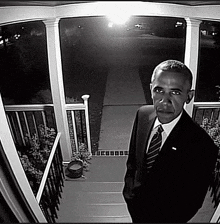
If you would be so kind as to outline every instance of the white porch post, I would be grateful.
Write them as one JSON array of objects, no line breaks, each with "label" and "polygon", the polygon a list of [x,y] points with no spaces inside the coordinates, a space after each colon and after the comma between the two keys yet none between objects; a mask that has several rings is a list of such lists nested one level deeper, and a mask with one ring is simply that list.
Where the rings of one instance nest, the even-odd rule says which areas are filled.
[{"label": "white porch post", "polygon": [[[192,89],[195,89],[196,85],[197,77],[198,55],[199,47],[200,34],[199,30],[200,31],[199,27],[201,22],[202,21],[190,18],[186,18],[187,26],[186,33],[186,37],[185,56],[184,63],[190,68],[193,74],[193,78]],[[194,97],[190,103],[185,105],[185,108],[191,117],[192,115],[193,109]]]},{"label": "white porch post", "polygon": [[[29,206],[36,218],[38,222],[47,222],[47,221],[38,203],[37,202],[26,176],[18,155],[17,150],[15,146],[7,120],[1,96],[0,97],[0,140],[6,156],[8,161],[9,161],[12,172],[13,172],[19,186]],[[13,206],[11,208],[15,213],[16,216],[20,222],[28,222],[26,215],[23,210],[25,208],[22,208],[16,198],[16,195],[9,195],[10,199],[10,201],[9,206]],[[7,187],[5,181],[4,176],[0,176],[0,190],[3,195],[5,194],[7,195],[10,189],[8,188]]]},{"label": "white porch post", "polygon": [[59,26],[58,28],[59,19],[56,18],[43,21],[46,24],[47,43],[48,58],[49,66],[49,70],[51,89],[54,108],[57,127],[59,132],[61,132],[61,137],[60,141],[63,158],[64,162],[69,162],[71,158],[71,147],[70,138],[67,120],[67,116],[65,108],[65,96],[63,82],[62,66],[61,57],[60,43],[59,32]]}]

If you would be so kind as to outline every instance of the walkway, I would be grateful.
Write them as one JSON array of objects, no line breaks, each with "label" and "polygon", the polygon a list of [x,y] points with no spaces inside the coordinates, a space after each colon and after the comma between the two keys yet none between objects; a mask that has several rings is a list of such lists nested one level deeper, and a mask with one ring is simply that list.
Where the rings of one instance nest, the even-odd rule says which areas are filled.
[{"label": "walkway", "polygon": [[129,63],[127,65],[123,65],[115,67],[111,69],[108,75],[104,100],[100,133],[99,144],[99,150],[121,150],[125,151],[128,150],[129,139],[133,123],[137,109],[142,105],[146,103],[143,90],[138,71],[138,67],[131,66]]}]

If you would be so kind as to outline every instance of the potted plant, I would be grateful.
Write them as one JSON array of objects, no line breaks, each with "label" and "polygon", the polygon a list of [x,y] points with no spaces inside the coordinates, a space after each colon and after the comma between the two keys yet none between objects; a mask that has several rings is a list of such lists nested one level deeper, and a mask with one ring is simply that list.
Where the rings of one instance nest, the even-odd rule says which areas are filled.
[{"label": "potted plant", "polygon": [[87,171],[89,170],[88,166],[89,168],[90,161],[92,156],[91,153],[89,153],[88,149],[85,143],[79,143],[79,148],[78,152],[73,152],[71,160],[66,169],[66,176],[71,178],[75,178],[84,177],[83,175],[83,171]]}]

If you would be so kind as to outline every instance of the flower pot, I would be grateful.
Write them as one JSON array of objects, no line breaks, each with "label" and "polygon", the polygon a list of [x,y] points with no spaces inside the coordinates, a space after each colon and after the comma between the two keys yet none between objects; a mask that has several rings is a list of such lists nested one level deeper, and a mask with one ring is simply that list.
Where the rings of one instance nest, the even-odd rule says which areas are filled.
[{"label": "flower pot", "polygon": [[66,173],[65,171],[67,177],[74,178],[78,178],[82,176],[83,174],[83,162],[79,160],[73,160],[75,161],[71,161],[68,165],[66,169]]}]

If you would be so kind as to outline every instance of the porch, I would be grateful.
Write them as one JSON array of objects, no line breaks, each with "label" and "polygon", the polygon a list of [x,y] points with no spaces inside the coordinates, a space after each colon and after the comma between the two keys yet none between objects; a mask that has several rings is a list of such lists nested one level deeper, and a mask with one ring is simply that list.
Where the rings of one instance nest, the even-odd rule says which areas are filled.
[{"label": "porch", "polygon": [[[108,14],[106,5],[102,2],[85,2],[66,5],[39,6],[1,7],[0,25],[39,20],[44,23],[46,31],[45,41],[47,45],[49,75],[53,104],[43,105],[17,105],[7,106],[0,103],[1,125],[0,134],[3,147],[19,185],[22,189],[23,195],[34,217],[36,222],[127,222],[131,221],[121,194],[125,169],[126,153],[130,128],[125,133],[119,119],[114,120],[120,129],[114,128],[110,130],[120,130],[120,135],[114,132],[106,138],[101,135],[99,148],[98,152],[92,151],[90,131],[90,123],[92,119],[89,120],[87,102],[89,98],[85,95],[83,103],[75,104],[66,104],[65,99],[59,29],[59,19],[70,17],[102,17]],[[184,47],[185,50],[181,57],[190,68],[194,75],[193,89],[196,87],[199,52],[200,24],[203,20],[212,20],[219,21],[219,6],[209,6],[193,8],[189,6],[161,3],[142,2],[127,4],[133,9],[128,9],[131,14],[141,16],[167,16],[185,18],[187,29]],[[25,176],[16,152],[15,144],[25,145],[25,134],[31,135],[38,132],[37,128],[39,124],[54,127],[57,133],[46,168],[36,195],[32,191]],[[87,144],[89,151],[93,154],[89,171],[85,173],[85,179],[68,180],[65,175],[65,167],[71,157],[72,151],[77,149],[82,142]],[[204,117],[219,118],[220,103],[201,103],[193,102],[185,108],[199,124]],[[126,110],[126,118],[123,123],[130,127],[136,108],[143,103],[142,101],[134,105],[129,105],[131,99],[127,99],[128,105],[114,105],[114,110],[109,110],[111,103],[104,101],[103,112],[109,115],[124,115],[121,108],[128,106],[131,110]],[[195,218],[196,222],[208,222],[213,214],[212,198],[208,194],[203,208]],[[146,49],[142,48],[139,56],[133,54],[136,50],[136,44],[132,52],[125,51],[123,56],[131,55],[129,64],[140,57],[141,61],[156,62],[158,52],[154,55]],[[118,37],[118,42],[110,47],[110,51],[115,48],[120,49],[114,54],[108,54],[106,59],[111,67],[115,63],[120,63],[124,61],[118,54],[125,44]],[[152,38],[162,46],[167,46],[171,49],[169,43],[176,42],[171,39],[165,44],[157,36],[145,35],[143,39],[147,39],[152,45]],[[111,143],[117,138],[123,139],[123,151],[116,145]],[[218,205],[219,194],[217,181],[214,193],[214,204]],[[162,56],[166,58],[172,56],[162,47]],[[25,222],[25,215],[20,212],[17,216],[21,222]],[[179,48],[176,49],[172,57],[179,58]],[[19,202],[16,206],[10,205],[16,212],[19,207]],[[106,126],[101,126],[102,135],[106,130]],[[127,43],[129,47],[134,45],[130,43],[131,37]],[[7,190],[5,196],[10,203],[11,197],[7,198]],[[108,125],[113,122],[101,122]],[[131,94],[136,92],[128,89]],[[118,93],[124,92],[120,90]]]},{"label": "porch", "polygon": [[[93,153],[88,172],[84,172],[84,177],[74,179],[68,178],[65,174],[67,163],[63,163],[63,167],[61,166],[62,162],[62,157],[59,145],[60,133],[58,133],[45,173],[42,179],[42,183],[37,193],[36,198],[44,213],[47,221],[52,222],[132,222],[128,212],[122,195],[123,181],[127,156],[127,151],[114,148],[114,138],[108,138],[108,145],[112,144],[113,148],[109,148],[108,150],[99,148],[97,152]],[[21,122],[21,120],[29,122],[26,128],[32,126],[31,123],[35,123],[35,128],[37,123],[40,119],[36,119],[38,113],[42,116],[42,120],[47,125],[51,118],[53,113],[48,117],[48,108],[42,105],[37,109],[33,109],[34,105],[29,105],[17,107],[13,106],[5,106],[8,122],[16,142],[20,141],[15,138],[19,136],[22,143],[22,137],[26,134],[23,133],[25,122]],[[204,202],[203,206],[190,222],[209,222],[214,213],[219,200],[218,185],[218,181],[214,188],[209,191]],[[199,124],[206,117],[213,119],[218,119],[220,103],[194,103],[194,110],[193,117]],[[73,128],[71,121],[69,124],[73,131],[72,136],[75,136],[79,143],[83,138],[86,141],[86,125],[84,130]],[[72,111],[72,119],[77,121],[76,127],[82,127],[87,122],[75,118],[76,112],[79,108],[80,104],[71,105]],[[27,120],[28,115],[24,115],[28,112],[36,114],[30,117],[35,119],[31,122]],[[125,121],[124,126],[120,128],[128,133],[131,133]],[[121,120],[115,113],[114,119]],[[47,200],[54,197],[53,201]],[[53,184],[56,188],[50,188]],[[125,105],[124,109],[126,112],[127,108]],[[77,110],[74,113],[73,107]],[[134,118],[130,116],[130,121]],[[110,131],[113,128],[109,127]],[[17,132],[12,131],[17,129]]]}]

